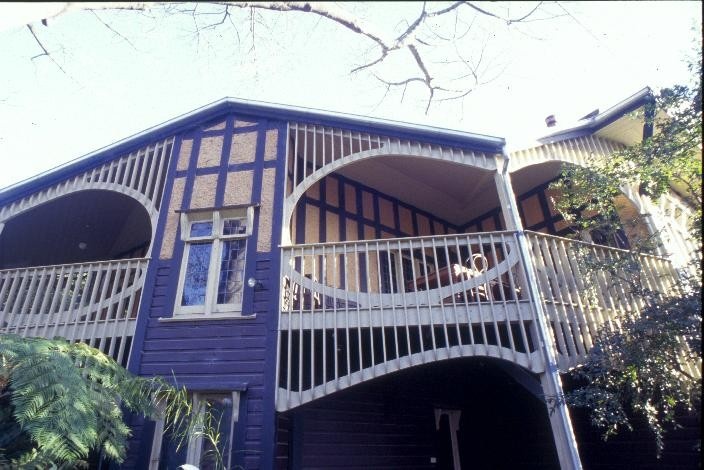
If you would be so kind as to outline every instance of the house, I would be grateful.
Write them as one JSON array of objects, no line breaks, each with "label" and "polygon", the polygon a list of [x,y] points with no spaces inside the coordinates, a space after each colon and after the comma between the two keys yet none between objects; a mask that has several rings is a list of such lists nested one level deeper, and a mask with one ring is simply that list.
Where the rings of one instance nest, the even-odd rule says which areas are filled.
[{"label": "house", "polygon": [[[624,187],[622,215],[649,214],[646,226],[635,227],[616,240],[575,241],[564,237],[571,229],[553,207],[550,185],[564,163],[581,164],[639,141],[649,129],[631,114],[653,98],[647,88],[606,111],[590,113],[575,126],[558,130],[522,149],[508,151],[502,138],[370,118],[234,99],[213,103],[0,192],[0,331],[30,336],[59,336],[97,346],[137,374],[171,377],[191,391],[195,404],[207,402],[220,412],[226,463],[231,468],[512,468],[579,468],[579,447],[568,410],[547,400],[562,392],[561,374],[583,361],[597,330],[638,309],[638,300],[607,273],[590,273],[574,261],[579,254],[614,260],[627,254],[617,248],[640,234],[663,233],[659,253],[639,255],[644,279],[653,290],[668,290],[687,258],[686,217],[690,209],[673,193],[653,203]],[[134,420],[134,442],[125,468],[172,468],[183,462],[198,464],[208,445],[196,438],[178,453],[163,435],[163,423]]]}]

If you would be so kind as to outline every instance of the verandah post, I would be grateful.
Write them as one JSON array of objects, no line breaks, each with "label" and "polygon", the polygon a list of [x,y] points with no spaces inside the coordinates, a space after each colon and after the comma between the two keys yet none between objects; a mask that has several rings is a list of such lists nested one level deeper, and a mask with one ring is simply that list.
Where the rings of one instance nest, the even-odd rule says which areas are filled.
[{"label": "verandah post", "polygon": [[563,394],[562,384],[557,365],[556,349],[550,332],[546,313],[540,300],[535,268],[519,215],[515,196],[508,171],[509,161],[509,155],[504,151],[503,155],[496,155],[496,172],[494,176],[506,229],[516,231],[517,235],[519,253],[523,264],[527,282],[527,286],[536,316],[536,326],[539,342],[538,346],[543,357],[545,365],[545,371],[539,375],[544,395],[555,399],[546,401],[550,423],[561,469],[566,470],[581,470],[582,467],[577,444],[566,404],[560,398]]}]

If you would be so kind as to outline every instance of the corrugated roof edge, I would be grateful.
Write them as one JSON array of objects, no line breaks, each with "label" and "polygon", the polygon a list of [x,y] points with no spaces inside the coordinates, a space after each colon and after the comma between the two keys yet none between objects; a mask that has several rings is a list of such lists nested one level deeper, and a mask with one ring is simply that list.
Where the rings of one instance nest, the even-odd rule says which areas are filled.
[{"label": "corrugated roof edge", "polygon": [[500,153],[505,143],[504,138],[417,124],[303,107],[278,104],[230,97],[226,97],[193,110],[89,153],[0,190],[0,204],[4,204],[84,170],[120,156],[126,152],[144,145],[145,141],[157,140],[168,137],[224,113],[233,111],[257,115],[275,116],[283,120],[304,120],[337,125],[369,126],[379,130],[412,135],[416,138],[423,137],[439,138],[461,144],[483,151]]}]

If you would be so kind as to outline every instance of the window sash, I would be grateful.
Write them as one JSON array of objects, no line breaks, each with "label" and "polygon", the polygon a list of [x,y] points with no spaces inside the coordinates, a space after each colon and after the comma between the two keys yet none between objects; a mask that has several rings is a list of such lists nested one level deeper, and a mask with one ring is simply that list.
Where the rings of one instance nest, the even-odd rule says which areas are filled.
[{"label": "window sash", "polygon": [[[219,430],[220,436],[224,435],[228,438],[221,442],[223,461],[225,468],[232,468],[232,452],[234,439],[236,435],[236,424],[239,420],[240,392],[236,391],[229,392],[194,392],[191,399],[195,410],[199,410],[202,420],[205,407],[205,403],[210,400],[223,400],[226,405],[225,410],[227,414],[226,418],[221,420]],[[201,461],[207,448],[207,441],[200,435],[191,435],[185,448],[185,455],[182,462],[176,462],[180,465],[187,463],[202,468],[208,468],[207,466],[203,467]],[[158,419],[155,424],[155,428],[150,457],[149,470],[157,470],[163,466],[161,460],[164,437],[164,419]],[[172,442],[172,447],[176,444]]]},{"label": "window sash", "polygon": [[[245,280],[247,241],[252,232],[253,218],[253,207],[243,210],[231,211],[227,210],[193,214],[182,213],[181,230],[182,239],[185,244],[179,276],[175,314],[188,314],[208,316],[214,314],[241,314]],[[211,247],[207,255],[208,261],[202,260],[199,272],[193,258],[196,251],[206,251],[201,247],[207,245]],[[208,223],[212,223],[210,235],[202,235],[203,229]],[[196,224],[202,225],[195,230],[202,229],[195,235],[191,235]],[[203,279],[193,280],[198,274],[206,279],[203,287]],[[195,302],[188,299],[188,295],[197,297]],[[207,271],[201,268],[207,265]]]}]

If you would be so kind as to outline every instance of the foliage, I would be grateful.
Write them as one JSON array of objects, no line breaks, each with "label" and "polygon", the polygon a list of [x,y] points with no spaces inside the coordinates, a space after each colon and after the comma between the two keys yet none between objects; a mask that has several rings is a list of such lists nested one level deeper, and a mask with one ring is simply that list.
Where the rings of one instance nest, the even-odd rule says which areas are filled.
[{"label": "foliage", "polygon": [[700,50],[697,60],[689,66],[694,76],[693,82],[690,86],[678,85],[661,91],[645,109],[635,112],[632,119],[644,118],[647,126],[652,126],[653,135],[642,142],[614,153],[603,159],[596,159],[587,167],[568,167],[552,187],[562,195],[554,204],[567,220],[574,223],[578,231],[597,229],[604,232],[616,232],[624,223],[619,216],[619,207],[614,202],[624,187],[635,187],[640,194],[654,201],[672,189],[680,195],[694,209],[691,221],[691,234],[701,243],[702,169],[702,114],[701,71],[702,59]]},{"label": "foliage", "polygon": [[[656,440],[658,455],[663,451],[665,430],[677,425],[678,412],[700,413],[701,387],[701,233],[702,133],[701,50],[691,69],[694,75],[692,84],[662,90],[643,114],[647,126],[652,126],[653,134],[642,142],[582,168],[568,167],[552,187],[562,194],[555,204],[564,217],[573,224],[576,233],[591,231],[614,234],[627,223],[642,224],[642,220],[624,221],[619,215],[618,201],[623,187],[637,188],[639,195],[655,201],[669,191],[675,191],[693,210],[690,232],[698,248],[691,256],[694,265],[690,272],[695,276],[680,278],[678,287],[666,296],[651,292],[639,282],[640,265],[636,263],[624,264],[630,282],[625,283],[644,305],[639,315],[622,319],[619,330],[600,330],[586,363],[572,372],[582,386],[567,394],[565,400],[569,405],[588,408],[593,424],[601,429],[605,439],[625,428],[631,429],[630,419],[637,415],[644,417]],[[652,240],[645,237],[631,244],[631,249],[637,251],[653,249]],[[588,268],[612,271],[617,267],[606,263]]]},{"label": "foliage", "polygon": [[[89,453],[95,452],[108,459],[119,463],[124,460],[130,431],[124,422],[122,409],[150,417],[163,416],[167,430],[183,445],[196,426],[202,431],[217,436],[217,431],[209,429],[208,414],[194,413],[187,390],[169,384],[161,378],[145,378],[134,376],[105,354],[82,343],[71,343],[61,339],[23,338],[16,335],[0,335],[0,467],[9,466],[19,468],[70,468],[86,466]],[[218,448],[216,440],[213,447]]]},{"label": "foliage", "polygon": [[[701,298],[699,293],[691,293],[681,297],[674,297],[661,302],[654,302],[638,316],[623,320],[619,331],[602,331],[596,340],[587,363],[573,372],[575,378],[584,385],[567,394],[567,403],[573,406],[584,407],[590,410],[592,424],[602,429],[604,438],[616,434],[623,428],[631,429],[630,416],[640,415],[646,418],[648,426],[654,434],[659,453],[663,450],[667,426],[675,424],[679,412],[700,413],[701,381],[691,367],[701,356]],[[687,347],[683,348],[683,341],[687,343]]]}]

